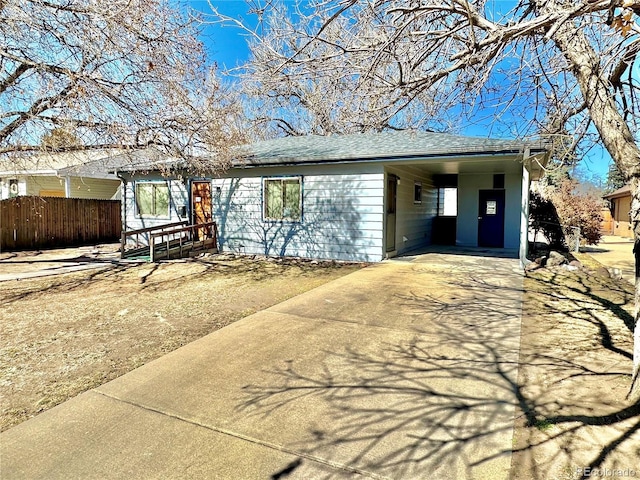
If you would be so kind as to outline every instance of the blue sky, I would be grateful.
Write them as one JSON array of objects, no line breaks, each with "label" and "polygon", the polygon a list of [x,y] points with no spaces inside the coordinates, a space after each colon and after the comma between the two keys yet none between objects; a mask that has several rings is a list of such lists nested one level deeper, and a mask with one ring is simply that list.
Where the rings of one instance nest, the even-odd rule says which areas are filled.
[{"label": "blue sky", "polygon": [[[218,25],[209,25],[205,30],[202,39],[207,47],[209,56],[211,60],[216,62],[221,69],[234,67],[248,59],[249,54],[246,39],[242,32],[236,27]],[[212,3],[218,7],[221,13],[234,18],[242,17],[247,20],[251,20],[251,16],[247,12],[247,3],[243,0],[212,0]],[[190,7],[197,11],[206,13],[210,13],[209,3],[205,0],[187,0]]]},{"label": "blue sky", "polygon": [[[206,46],[210,60],[217,63],[220,69],[235,67],[248,59],[249,53],[245,35],[238,29],[230,26],[210,25],[205,29],[202,39]],[[600,176],[604,181],[611,159],[605,149],[596,145],[579,164],[579,168],[588,178],[593,175]],[[222,14],[236,18],[241,17],[250,22],[252,17],[248,12],[247,3],[243,0],[212,0]],[[491,129],[488,120],[486,124],[478,124],[469,126],[459,133],[475,136],[486,136]],[[205,0],[186,0],[191,8],[205,13],[210,12],[209,3]],[[499,0],[495,0],[496,10],[509,9],[512,2]]]}]

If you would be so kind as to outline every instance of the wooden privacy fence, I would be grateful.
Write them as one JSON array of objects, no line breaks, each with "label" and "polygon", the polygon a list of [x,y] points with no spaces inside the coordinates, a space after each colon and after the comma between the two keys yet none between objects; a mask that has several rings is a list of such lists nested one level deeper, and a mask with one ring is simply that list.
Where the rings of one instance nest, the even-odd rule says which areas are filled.
[{"label": "wooden privacy fence", "polygon": [[119,240],[121,232],[121,218],[120,201],[47,197],[24,196],[0,201],[0,247],[1,251],[77,245],[98,242]]}]

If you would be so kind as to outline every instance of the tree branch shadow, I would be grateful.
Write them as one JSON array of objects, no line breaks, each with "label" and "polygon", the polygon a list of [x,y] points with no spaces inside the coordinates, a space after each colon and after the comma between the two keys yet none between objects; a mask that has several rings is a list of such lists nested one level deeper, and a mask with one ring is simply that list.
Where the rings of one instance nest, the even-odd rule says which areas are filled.
[{"label": "tree branch shadow", "polygon": [[[422,314],[432,329],[401,343],[387,343],[375,351],[352,348],[325,350],[321,367],[310,369],[290,360],[281,368],[264,370],[265,383],[245,386],[237,410],[245,415],[264,420],[305,407],[311,402],[319,404],[332,423],[310,428],[290,448],[368,473],[397,478],[475,478],[481,469],[503,464],[513,453],[512,478],[546,479],[559,473],[575,479],[579,468],[609,466],[633,468],[637,459],[633,441],[640,427],[640,404],[627,404],[616,394],[604,395],[597,388],[606,382],[629,381],[631,366],[630,341],[623,301],[629,300],[626,291],[597,291],[586,275],[566,278],[556,273],[528,280],[529,295],[536,295],[535,308],[526,305],[521,336],[517,303],[503,301],[505,297],[521,294],[521,287],[499,284],[483,278],[456,278],[449,293],[438,295],[412,292],[396,296],[404,306]],[[586,334],[593,343],[586,356],[570,342],[583,342]],[[552,338],[547,335],[548,329],[558,328],[555,322],[562,321],[564,330]],[[619,308],[609,309],[611,302]]]}]

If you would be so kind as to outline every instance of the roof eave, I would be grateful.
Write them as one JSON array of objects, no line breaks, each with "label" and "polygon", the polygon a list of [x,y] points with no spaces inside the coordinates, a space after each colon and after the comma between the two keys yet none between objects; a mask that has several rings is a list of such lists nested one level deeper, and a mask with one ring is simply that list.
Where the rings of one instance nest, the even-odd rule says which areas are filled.
[{"label": "roof eave", "polygon": [[603,199],[612,200],[621,198],[629,196],[631,196],[631,194],[630,190],[618,193],[614,193],[602,196]]},{"label": "roof eave", "polygon": [[[289,161],[259,162],[251,163],[251,160],[245,161],[238,160],[231,165],[235,168],[287,167],[309,165],[345,164],[364,163],[403,162],[425,160],[442,160],[449,161],[458,160],[461,158],[474,158],[492,156],[518,156],[523,155],[523,149],[503,149],[501,150],[493,150],[466,152],[454,152],[448,153],[444,152],[425,154],[418,154],[395,156],[382,156],[360,157],[305,160],[304,161],[293,159]],[[543,149],[534,149],[532,155],[548,152]]]}]

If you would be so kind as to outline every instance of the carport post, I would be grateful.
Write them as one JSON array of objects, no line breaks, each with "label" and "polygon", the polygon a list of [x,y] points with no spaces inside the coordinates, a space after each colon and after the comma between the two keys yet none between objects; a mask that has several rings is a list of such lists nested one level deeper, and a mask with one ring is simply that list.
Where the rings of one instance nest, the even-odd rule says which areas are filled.
[{"label": "carport post", "polygon": [[528,241],[529,219],[529,201],[530,179],[530,173],[527,167],[527,161],[530,156],[530,150],[528,147],[524,150],[522,166],[522,187],[521,210],[520,240],[519,251],[519,256],[521,268],[524,268],[528,252]]}]

